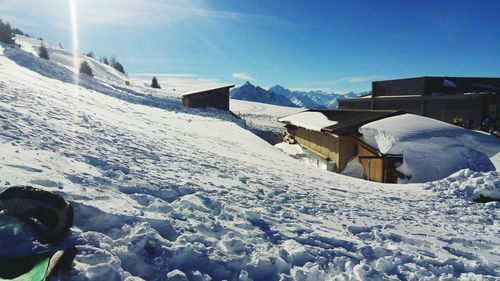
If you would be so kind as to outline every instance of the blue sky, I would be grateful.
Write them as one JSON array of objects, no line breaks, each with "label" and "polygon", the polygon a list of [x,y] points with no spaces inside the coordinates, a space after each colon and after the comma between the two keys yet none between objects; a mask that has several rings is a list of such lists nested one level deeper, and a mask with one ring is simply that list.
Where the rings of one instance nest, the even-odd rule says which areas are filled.
[{"label": "blue sky", "polygon": [[[178,77],[210,83],[230,83],[241,84],[248,80],[255,84],[267,87],[277,84],[296,89],[326,89],[340,92],[370,90],[372,80],[379,80],[428,75],[467,76],[500,76],[500,1],[280,1],[236,1],[226,0],[196,1],[136,0],[77,0],[80,49],[83,53],[92,50],[98,55],[116,55],[130,75],[149,78],[153,73],[165,81]],[[71,49],[71,34],[68,0],[0,0],[0,16],[33,35],[42,37],[49,42]]]}]

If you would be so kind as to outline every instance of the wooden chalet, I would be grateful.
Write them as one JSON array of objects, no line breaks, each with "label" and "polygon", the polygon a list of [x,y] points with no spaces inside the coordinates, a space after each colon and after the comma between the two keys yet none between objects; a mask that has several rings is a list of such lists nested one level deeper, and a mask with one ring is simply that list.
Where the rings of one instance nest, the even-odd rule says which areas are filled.
[{"label": "wooden chalet", "polygon": [[[402,155],[385,155],[381,153],[361,140],[358,130],[362,125],[385,118],[406,113],[402,111],[384,110],[309,110],[280,118],[279,121],[285,124],[287,136],[285,138],[292,139],[298,144],[318,157],[328,162],[332,163],[332,171],[340,173],[346,168],[348,162],[357,155],[359,155],[359,161],[363,166],[366,179],[379,182],[395,182],[400,175],[395,169],[395,163],[402,163]],[[331,120],[333,125],[323,127],[318,130],[313,130],[297,122],[291,121],[297,116],[306,112],[315,112],[320,113],[328,119]]]},{"label": "wooden chalet", "polygon": [[235,86],[233,85],[212,89],[196,92],[186,94],[182,96],[182,103],[184,107],[195,108],[214,108],[229,111],[229,89]]}]

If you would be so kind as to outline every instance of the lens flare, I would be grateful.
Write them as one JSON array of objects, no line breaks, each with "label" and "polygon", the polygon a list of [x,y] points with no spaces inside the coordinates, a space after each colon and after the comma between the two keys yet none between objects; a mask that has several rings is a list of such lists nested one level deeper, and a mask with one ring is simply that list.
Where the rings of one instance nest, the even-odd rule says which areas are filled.
[{"label": "lens flare", "polygon": [[69,5],[71,21],[72,43],[73,61],[74,73],[74,83],[78,85],[79,75],[79,70],[78,72],[79,64],[79,41],[78,32],[77,15],[76,0],[67,0],[69,1]]}]

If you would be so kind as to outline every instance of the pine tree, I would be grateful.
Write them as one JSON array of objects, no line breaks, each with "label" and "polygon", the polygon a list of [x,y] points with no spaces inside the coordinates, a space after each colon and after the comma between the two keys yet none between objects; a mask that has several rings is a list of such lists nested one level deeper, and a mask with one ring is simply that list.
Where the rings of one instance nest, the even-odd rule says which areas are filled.
[{"label": "pine tree", "polygon": [[114,67],[114,66],[117,62],[117,60],[115,56],[111,56],[113,57],[110,57],[109,61],[109,65],[112,67]]},{"label": "pine tree", "polygon": [[39,53],[38,53],[40,58],[47,59],[48,61],[49,57],[49,54],[47,49],[44,44],[40,44],[42,45],[39,48]]},{"label": "pine tree", "polygon": [[109,61],[109,65],[117,70],[122,73],[125,74],[125,72],[124,68],[121,63],[117,60],[115,56],[112,56]]},{"label": "pine tree", "polygon": [[90,52],[86,54],[86,56],[91,58],[95,59],[95,55],[93,51],[90,51]]},{"label": "pine tree", "polygon": [[125,71],[121,63],[117,61],[116,62],[113,66],[114,68],[124,74],[125,74]]},{"label": "pine tree", "polygon": [[18,28],[13,28],[12,31],[14,34],[22,35],[26,36],[28,34],[24,34],[24,32]]},{"label": "pine tree", "polygon": [[161,89],[161,86],[160,86],[156,77],[153,77],[152,80],[151,87],[154,88]]},{"label": "pine tree", "polygon": [[15,36],[11,27],[9,23],[7,22],[4,23],[0,18],[0,42],[2,42],[10,44],[15,44]]},{"label": "pine tree", "polygon": [[86,74],[92,77],[93,77],[93,72],[89,64],[84,60],[80,65],[80,67],[79,72],[82,73]]},{"label": "pine tree", "polygon": [[106,56],[103,56],[99,58],[99,61],[104,64],[109,65],[109,62]]}]

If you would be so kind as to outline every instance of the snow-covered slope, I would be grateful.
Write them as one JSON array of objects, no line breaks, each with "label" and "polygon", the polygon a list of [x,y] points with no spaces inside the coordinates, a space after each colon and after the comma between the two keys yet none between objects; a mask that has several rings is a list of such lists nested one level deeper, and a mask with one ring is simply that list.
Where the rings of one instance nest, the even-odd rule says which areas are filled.
[{"label": "snow-covered slope", "polygon": [[[20,51],[0,48],[0,191],[14,184],[28,184],[59,193],[75,206],[75,223],[64,243],[77,245],[78,253],[74,268],[64,280],[332,280],[432,279],[494,280],[500,269],[498,234],[499,222],[498,217],[499,203],[477,204],[465,198],[452,195],[441,196],[438,188],[427,189],[419,185],[386,185],[367,182],[303,166],[301,162],[285,155],[235,123],[232,117],[218,111],[182,109],[176,96],[137,87],[122,87],[116,82],[106,83],[82,77],[78,86],[67,79],[69,69],[58,63],[44,61]],[[22,236],[27,234],[9,226],[9,217],[0,213],[1,251],[20,251],[35,247],[29,238],[22,240],[26,247],[11,242],[9,235]],[[498,174],[488,174],[483,178],[498,185]]]},{"label": "snow-covered slope", "polygon": [[264,131],[277,132],[283,133],[285,129],[284,128],[283,123],[278,122],[278,118],[300,112],[305,110],[301,108],[280,106],[254,102],[231,99],[230,102],[230,110],[244,120],[246,125],[252,128]]},{"label": "snow-covered slope", "polygon": [[[71,70],[74,69],[72,52],[44,42],[34,38],[30,38],[25,36],[17,35],[16,38],[16,42],[21,45],[22,49],[38,57],[38,54],[40,45],[43,44],[47,47],[50,60]],[[81,56],[79,61],[86,60],[92,69],[95,77],[108,83],[112,81],[123,85],[125,80],[130,80],[125,75],[110,66],[103,64],[92,58],[84,56]]]}]

